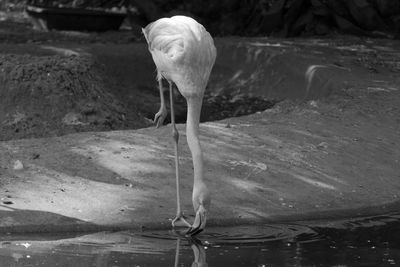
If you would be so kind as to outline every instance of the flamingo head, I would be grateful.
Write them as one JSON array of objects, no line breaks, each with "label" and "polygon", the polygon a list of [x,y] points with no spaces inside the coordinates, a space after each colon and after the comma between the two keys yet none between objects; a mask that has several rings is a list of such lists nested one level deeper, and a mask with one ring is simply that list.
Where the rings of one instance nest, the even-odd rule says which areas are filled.
[{"label": "flamingo head", "polygon": [[210,193],[208,189],[205,185],[206,184],[202,184],[194,187],[192,200],[193,202],[193,206],[196,213],[195,219],[191,227],[187,232],[186,234],[192,236],[197,234],[204,230],[204,229],[206,225],[206,219],[207,213],[210,207],[211,201]]}]

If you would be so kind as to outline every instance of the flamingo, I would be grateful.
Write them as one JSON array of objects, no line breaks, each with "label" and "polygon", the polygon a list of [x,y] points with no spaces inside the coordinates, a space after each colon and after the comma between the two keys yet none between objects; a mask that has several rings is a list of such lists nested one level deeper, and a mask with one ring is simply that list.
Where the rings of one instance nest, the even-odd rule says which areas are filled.
[{"label": "flamingo", "polygon": [[[174,143],[177,209],[176,216],[172,221],[172,226],[188,226],[187,235],[195,235],[204,230],[206,223],[206,216],[210,206],[211,200],[210,192],[204,179],[203,162],[203,156],[199,139],[199,122],[204,92],[213,66],[216,58],[216,50],[213,39],[203,26],[193,19],[186,16],[174,16],[170,18],[162,18],[146,26],[142,31],[147,41],[149,50],[157,69],[157,77],[161,102],[159,111],[155,115],[154,121],[159,128],[162,124],[167,114],[161,79],[166,79],[169,84],[171,118],[172,132]],[[192,203],[196,215],[192,225],[185,220],[181,209],[180,198],[179,155],[178,146],[179,134],[175,124],[173,83],[187,102],[187,114],[186,129],[187,141],[192,157],[194,172],[194,178],[192,196]]]}]

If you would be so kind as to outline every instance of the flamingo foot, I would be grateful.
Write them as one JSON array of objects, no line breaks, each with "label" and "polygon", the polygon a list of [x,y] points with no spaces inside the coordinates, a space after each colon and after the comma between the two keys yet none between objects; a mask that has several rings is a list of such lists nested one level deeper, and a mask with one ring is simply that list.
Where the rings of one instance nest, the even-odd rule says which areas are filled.
[{"label": "flamingo foot", "polygon": [[191,224],[188,222],[187,222],[182,213],[178,213],[174,219],[172,221],[172,225],[174,228],[177,227],[186,227],[191,228]]},{"label": "flamingo foot", "polygon": [[186,235],[193,236],[198,234],[204,230],[206,225],[206,211],[205,209],[201,204],[198,210],[197,210],[195,219],[193,224],[190,228],[186,233]]},{"label": "flamingo foot", "polygon": [[156,122],[156,128],[158,128],[163,125],[163,123],[165,119],[166,118],[168,113],[166,108],[164,107],[160,107],[159,111],[155,114],[154,121],[155,124]]}]

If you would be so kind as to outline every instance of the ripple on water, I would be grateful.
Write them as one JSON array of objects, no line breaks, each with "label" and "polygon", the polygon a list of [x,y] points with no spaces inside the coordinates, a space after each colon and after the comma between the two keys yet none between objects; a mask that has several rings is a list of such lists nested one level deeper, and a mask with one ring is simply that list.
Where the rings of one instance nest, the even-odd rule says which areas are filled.
[{"label": "ripple on water", "polygon": [[155,231],[133,232],[129,231],[92,233],[78,236],[74,234],[67,236],[50,236],[46,239],[42,236],[21,236],[17,237],[7,236],[0,237],[0,257],[8,257],[34,255],[46,255],[51,258],[55,254],[64,256],[73,255],[117,255],[141,255],[145,256],[160,255],[152,258],[168,258],[180,246],[191,254],[193,243],[215,249],[206,253],[212,257],[215,253],[228,253],[224,251],[231,251],[258,247],[264,257],[268,251],[278,248],[285,253],[303,253],[302,257],[314,257],[310,253],[324,249],[333,254],[332,249],[351,250],[357,250],[363,254],[365,248],[373,250],[375,254],[365,253],[367,255],[375,255],[379,250],[390,251],[392,255],[387,255],[386,261],[398,261],[397,253],[400,246],[399,239],[391,233],[400,233],[400,214],[389,215],[322,223],[293,224],[275,224],[256,226],[210,227],[203,233],[195,238],[188,238],[178,232],[170,231]]},{"label": "ripple on water", "polygon": [[[317,235],[315,231],[308,227],[300,225],[285,225],[273,224],[275,225],[249,226],[241,226],[213,228],[207,228],[207,231],[196,237],[208,244],[213,245],[243,244],[256,243],[262,243],[289,239],[293,239],[300,236],[306,236],[310,238]],[[171,231],[154,231],[152,232],[134,233],[133,235],[137,238],[144,238],[162,240],[175,240],[178,238],[188,238],[182,233]]]}]

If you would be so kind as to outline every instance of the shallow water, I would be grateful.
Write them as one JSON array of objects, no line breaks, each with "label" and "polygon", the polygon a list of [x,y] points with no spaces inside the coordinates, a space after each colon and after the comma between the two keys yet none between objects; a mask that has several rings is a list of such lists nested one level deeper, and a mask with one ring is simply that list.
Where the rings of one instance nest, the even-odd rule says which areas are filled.
[{"label": "shallow water", "polygon": [[116,266],[304,266],[393,266],[400,265],[400,214],[331,222],[312,222],[293,224],[274,224],[259,226],[247,226],[223,228],[210,228],[196,238],[187,238],[174,231],[114,232],[104,232],[82,235],[30,235],[26,236],[6,235],[0,236],[0,266]]}]

